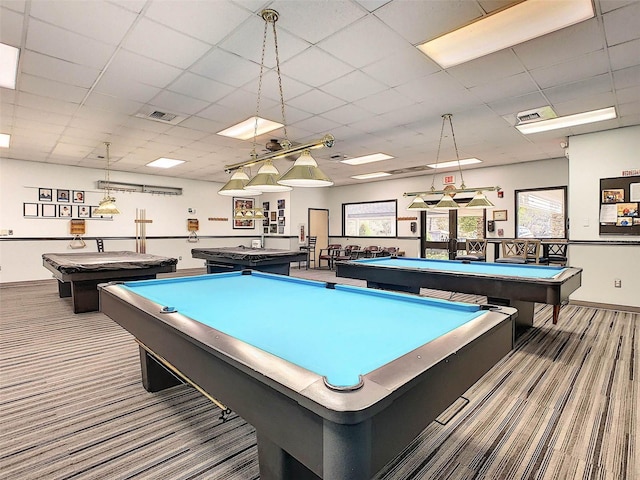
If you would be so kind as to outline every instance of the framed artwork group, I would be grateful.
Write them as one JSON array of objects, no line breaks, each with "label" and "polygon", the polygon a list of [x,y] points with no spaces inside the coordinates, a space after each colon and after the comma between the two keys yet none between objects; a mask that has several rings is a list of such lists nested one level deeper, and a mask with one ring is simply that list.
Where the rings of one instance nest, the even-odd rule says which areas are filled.
[{"label": "framed artwork group", "polygon": [[42,187],[38,189],[38,202],[23,202],[23,216],[27,218],[81,218],[104,219],[112,219],[112,216],[107,216],[93,213],[99,206],[86,205],[85,190],[57,189]]}]

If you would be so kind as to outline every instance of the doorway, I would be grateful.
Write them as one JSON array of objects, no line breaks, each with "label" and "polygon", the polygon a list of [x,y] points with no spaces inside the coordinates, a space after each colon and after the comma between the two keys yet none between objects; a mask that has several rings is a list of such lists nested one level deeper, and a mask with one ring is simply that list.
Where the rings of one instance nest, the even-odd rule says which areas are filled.
[{"label": "doorway", "polygon": [[317,267],[317,258],[321,250],[327,248],[329,235],[329,209],[318,209],[308,208],[308,226],[309,236],[314,236],[317,238],[316,243],[315,255],[313,262],[314,267]]},{"label": "doorway", "polygon": [[444,259],[454,259],[459,250],[465,250],[465,239],[485,238],[486,209],[472,209],[462,207],[454,210],[430,210],[421,212],[421,250],[420,254],[421,258]]}]

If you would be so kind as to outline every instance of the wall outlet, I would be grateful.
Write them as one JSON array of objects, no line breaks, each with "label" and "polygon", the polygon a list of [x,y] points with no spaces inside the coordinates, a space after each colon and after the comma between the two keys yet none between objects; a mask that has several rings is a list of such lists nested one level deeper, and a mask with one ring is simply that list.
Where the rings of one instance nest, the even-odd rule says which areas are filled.
[{"label": "wall outlet", "polygon": [[621,279],[614,279],[614,287],[617,288],[621,288]]}]

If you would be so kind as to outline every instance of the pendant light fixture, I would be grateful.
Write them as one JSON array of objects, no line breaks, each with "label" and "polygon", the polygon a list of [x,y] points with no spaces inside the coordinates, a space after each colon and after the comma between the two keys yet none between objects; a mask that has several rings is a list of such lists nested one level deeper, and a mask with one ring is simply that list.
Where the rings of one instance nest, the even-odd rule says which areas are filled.
[{"label": "pendant light fixture", "polygon": [[106,149],[106,172],[105,176],[106,190],[105,197],[99,202],[99,206],[93,211],[94,214],[103,215],[112,215],[121,214],[115,204],[115,198],[110,195],[110,142],[104,142]]}]

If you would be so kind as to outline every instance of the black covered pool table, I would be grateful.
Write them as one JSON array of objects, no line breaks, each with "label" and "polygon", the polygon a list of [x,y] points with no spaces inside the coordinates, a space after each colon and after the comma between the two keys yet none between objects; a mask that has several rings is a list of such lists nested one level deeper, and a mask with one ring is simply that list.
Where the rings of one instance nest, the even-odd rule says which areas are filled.
[{"label": "black covered pool table", "polygon": [[[257,429],[260,480],[368,480],[411,442],[421,431],[511,350],[513,317],[518,314],[514,308],[498,307],[488,310],[480,306],[351,286],[305,280],[293,277],[246,270],[227,273],[100,285],[101,310],[134,336],[139,343],[143,386],[151,392],[177,385],[176,375],[240,415]],[[283,299],[279,308],[264,308],[276,298]]]},{"label": "black covered pool table", "polygon": [[71,297],[74,313],[80,313],[99,310],[99,294],[97,284],[117,280],[139,280],[156,278],[156,274],[161,273],[175,272],[178,259],[161,256],[125,251],[108,252],[50,253],[46,253],[42,255],[44,267],[51,271],[58,282],[58,289],[60,298]]},{"label": "black covered pool table", "polygon": [[276,274],[289,275],[291,262],[302,262],[307,260],[307,253],[303,251],[294,251],[279,249],[255,248],[240,246],[238,247],[198,248],[192,249],[192,257],[206,260],[207,273],[222,273],[239,270],[250,269]]}]

